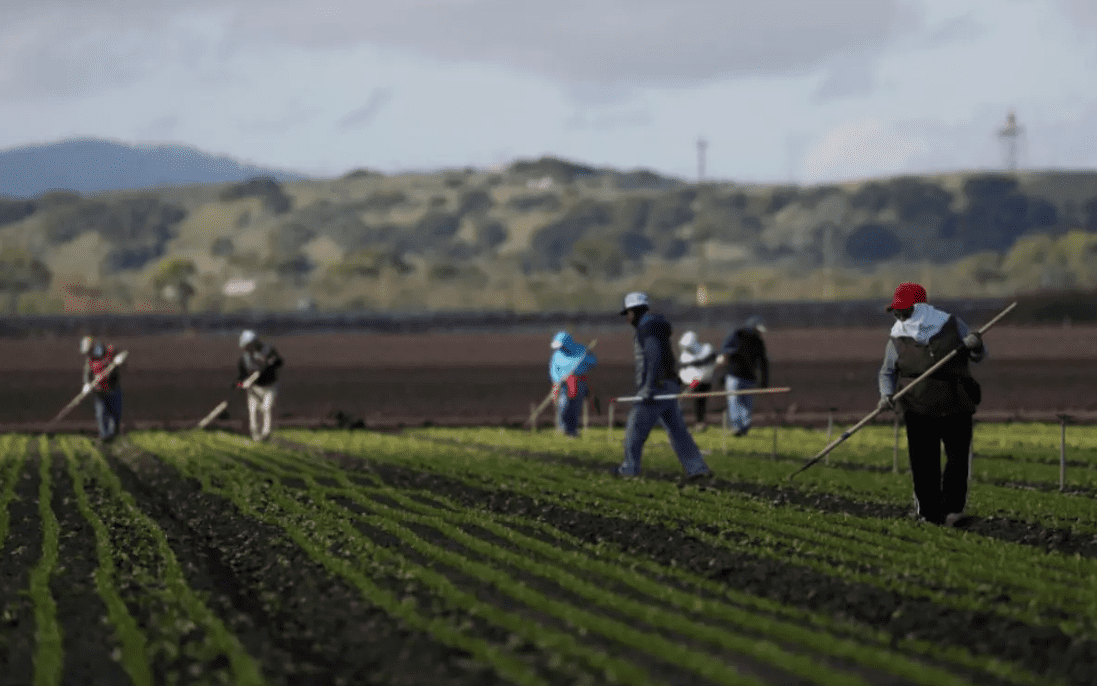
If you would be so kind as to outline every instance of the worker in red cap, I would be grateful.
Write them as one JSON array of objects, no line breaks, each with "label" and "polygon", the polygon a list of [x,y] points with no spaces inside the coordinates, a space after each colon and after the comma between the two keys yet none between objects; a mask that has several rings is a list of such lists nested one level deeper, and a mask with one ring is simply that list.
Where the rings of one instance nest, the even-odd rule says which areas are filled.
[{"label": "worker in red cap", "polygon": [[[969,361],[978,362],[985,358],[987,351],[979,333],[973,331],[960,319],[928,304],[926,290],[917,283],[902,283],[895,290],[892,302],[886,309],[895,316],[879,374],[880,408],[902,411],[906,427],[909,457],[917,515],[922,519],[938,525],[961,526],[968,520],[963,513],[967,498],[974,411],[982,398],[979,386],[969,371]],[[915,379],[952,350],[961,350],[946,365],[906,393],[897,402],[892,399],[898,379]],[[941,462],[941,444],[946,454],[946,464],[942,475]]]}]

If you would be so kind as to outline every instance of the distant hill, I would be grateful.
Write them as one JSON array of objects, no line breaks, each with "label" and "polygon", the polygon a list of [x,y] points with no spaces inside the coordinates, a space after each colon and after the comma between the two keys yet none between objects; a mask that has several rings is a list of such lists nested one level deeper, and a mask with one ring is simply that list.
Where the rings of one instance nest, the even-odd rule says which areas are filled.
[{"label": "distant hill", "polygon": [[[642,289],[661,302],[722,304],[779,301],[889,298],[896,283],[917,279],[936,298],[1003,297],[1040,290],[1097,292],[1097,171],[966,172],[885,178],[807,187],[720,182],[690,183],[643,170],[604,169],[559,159],[521,160],[502,170],[450,169],[389,175],[362,167],[339,178],[288,180],[177,148],[174,160],[203,159],[216,173],[248,176],[215,183],[182,173],[160,175],[150,163],[140,178],[161,188],[118,190],[89,194],[58,190],[29,198],[0,198],[0,311],[16,312],[285,311],[551,310],[616,311],[624,292]],[[114,186],[109,169],[130,166],[130,156],[166,150],[114,147],[114,161],[85,154],[86,173],[103,172],[97,187]],[[0,163],[0,181],[11,183],[11,176]]]},{"label": "distant hill", "polygon": [[307,177],[301,174],[246,165],[227,157],[217,157],[190,147],[173,145],[129,145],[100,139],[80,138],[45,145],[25,146],[0,152],[0,196],[31,198],[52,190],[72,190],[83,194],[114,190],[131,190],[194,183],[212,183],[235,182],[258,176],[271,177],[280,181],[299,180]]}]

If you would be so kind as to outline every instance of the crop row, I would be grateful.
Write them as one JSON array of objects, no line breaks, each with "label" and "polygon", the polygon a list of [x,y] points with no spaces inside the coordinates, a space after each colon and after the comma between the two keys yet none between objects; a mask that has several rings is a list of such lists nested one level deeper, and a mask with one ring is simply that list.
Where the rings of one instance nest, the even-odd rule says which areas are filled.
[{"label": "crop row", "polygon": [[[827,661],[788,652],[778,643],[800,638],[800,651],[811,647],[827,655],[869,662],[869,668],[920,676],[920,683],[960,683],[945,672],[832,637],[720,603],[705,604],[683,592],[659,591],[641,575],[619,575],[613,580],[630,588],[628,593],[613,592],[605,581],[609,566],[592,558],[581,575],[574,560],[530,559],[532,540],[480,513],[454,511],[452,504],[431,506],[399,494],[368,478],[365,484],[319,462],[266,446],[253,447],[230,437],[197,438],[173,446],[150,437],[134,440],[213,491],[230,498],[241,510],[278,526],[319,559],[327,559],[332,572],[345,576],[365,568],[376,574],[392,574],[394,569],[429,587],[444,607],[473,610],[526,641],[557,651],[565,661],[578,661],[603,678],[646,683],[668,666],[719,683],[761,683],[749,674],[751,668],[785,671],[825,683],[865,683],[853,674],[827,666]],[[501,661],[506,654],[485,645],[473,653],[522,682],[535,683],[536,673],[519,669],[520,665]],[[645,651],[654,662],[644,674],[632,663],[612,656],[622,650]],[[471,578],[490,585],[500,598],[489,604],[476,600],[475,589],[462,588]],[[494,538],[525,547],[521,554],[468,530],[493,526]],[[338,550],[351,565],[342,569],[330,550]],[[735,615],[745,627],[729,631],[727,620]],[[383,534],[399,545],[380,545],[371,539]],[[263,488],[255,488],[257,473],[277,477],[275,481],[261,480]],[[527,608],[519,613],[502,611],[497,604]],[[737,656],[735,666],[715,657],[729,654]],[[766,631],[778,634],[769,640],[754,635]],[[685,607],[702,617],[683,617]],[[363,591],[374,595],[381,589],[364,586]],[[445,634],[445,624],[430,627]],[[580,644],[574,633],[589,637]],[[745,661],[747,674],[736,671]],[[530,623],[531,614],[544,620]],[[364,536],[361,525],[374,534]]]},{"label": "crop row", "polygon": [[[907,506],[912,500],[909,474],[891,474],[892,451],[890,429],[865,428],[832,453],[830,464],[821,463],[788,482],[789,475],[825,445],[825,434],[797,428],[781,429],[781,451],[774,460],[764,432],[733,440],[727,456],[719,448],[720,438],[709,432],[697,434],[697,441],[717,475],[727,480],[766,485],[779,484],[806,492],[824,491],[871,503]],[[1058,487],[1058,467],[1019,459],[1010,460],[987,458],[980,451],[973,460],[969,512],[1043,522],[1050,526],[1097,533],[1097,514],[1091,497],[1050,492]],[[619,463],[622,455],[620,439],[612,444],[589,434],[579,440],[564,442],[550,433],[534,434],[514,430],[433,428],[408,431],[407,435],[444,442],[560,456],[608,466]],[[654,432],[645,449],[645,471],[670,472],[680,470],[665,437]],[[1068,484],[1094,484],[1097,469],[1068,468]],[[900,459],[905,462],[905,443],[901,444]],[[1044,483],[1044,490],[1030,487]],[[619,430],[614,438],[624,438]],[[886,437],[889,445],[880,447]],[[1015,451],[1021,458],[1028,454]]]},{"label": "crop row", "polygon": [[[485,486],[484,474],[491,474],[500,487],[526,493],[543,501],[555,502],[584,511],[611,513],[642,521],[682,523],[689,516],[688,533],[707,544],[725,548],[742,546],[742,538],[730,540],[700,528],[696,522],[705,522],[705,528],[744,531],[764,529],[781,509],[759,508],[758,516],[742,524],[751,507],[735,511],[731,517],[719,511],[729,503],[717,499],[712,507],[682,507],[690,498],[674,498],[677,490],[656,482],[615,482],[604,479],[592,479],[580,470],[569,479],[566,468],[552,467],[553,478],[543,479],[541,466],[534,460],[515,460],[461,450],[415,447],[387,437],[361,438],[328,434],[314,437],[314,443],[369,456],[374,461],[411,464],[467,481],[471,486]],[[750,553],[771,555],[775,560],[799,564],[847,579],[852,578],[927,597],[957,608],[986,608],[990,582],[981,587],[963,578],[962,570],[948,579],[971,592],[964,596],[962,588],[933,589],[908,570],[887,560],[887,551],[879,545],[855,547],[842,540],[852,530],[848,527],[837,535],[825,529],[838,521],[832,520],[803,536],[800,546],[788,534],[789,526],[762,539],[750,539],[747,544]],[[875,575],[856,570],[868,550],[889,567]],[[1071,572],[1053,567],[1044,571],[1044,576],[1068,585],[1073,579],[1070,574],[1084,575],[1084,571]],[[1009,673],[1014,669],[992,660],[980,662],[982,669],[997,673]],[[841,540],[848,553],[843,559],[827,559],[835,554],[829,546]],[[1041,612],[1017,611],[1018,618],[1042,620]],[[810,514],[788,511],[788,518],[802,522],[811,520]],[[1039,596],[1058,607],[1062,600],[1050,592]],[[1001,578],[989,561],[982,566],[986,575]],[[970,559],[974,565],[983,562],[981,555],[973,554]],[[911,549],[922,547],[926,541],[912,541]],[[944,551],[921,551],[927,557]],[[370,444],[355,447],[353,443],[364,440]],[[1088,621],[1088,615],[1079,615],[1078,621]],[[765,543],[774,542],[776,546],[766,550]],[[1016,565],[1016,569],[1026,569],[1023,561]],[[308,434],[294,437],[308,441]],[[1023,589],[1031,591],[1037,584]],[[1051,608],[1041,607],[1044,614]]]},{"label": "crop row", "polygon": [[[688,521],[698,539],[714,545],[727,545],[726,536],[737,533],[732,542],[749,536],[754,552],[798,563],[825,573],[843,576],[962,609],[980,608],[1004,594],[1014,599],[1002,610],[1019,620],[1035,623],[1059,623],[1064,613],[1074,618],[1071,632],[1082,632],[1097,613],[1097,599],[1089,580],[1097,569],[1097,561],[1047,554],[1025,546],[979,537],[960,537],[905,521],[890,521],[781,508],[739,493],[703,492],[680,498],[671,484],[653,480],[618,482],[531,459],[517,460],[498,454],[479,455],[436,445],[403,446],[392,452],[376,450],[383,437],[362,438],[371,446],[340,446],[375,459],[406,460],[413,456],[416,464],[482,485],[484,473],[491,473],[517,492],[594,511],[622,513],[641,521]],[[317,440],[329,442],[337,437],[329,435]]]}]

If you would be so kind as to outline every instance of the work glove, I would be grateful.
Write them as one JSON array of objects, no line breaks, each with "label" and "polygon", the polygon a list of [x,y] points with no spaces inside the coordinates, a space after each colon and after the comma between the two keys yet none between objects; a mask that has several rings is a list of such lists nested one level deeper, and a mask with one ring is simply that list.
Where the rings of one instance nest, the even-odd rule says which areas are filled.
[{"label": "work glove", "polygon": [[963,345],[969,350],[977,350],[983,347],[981,336],[978,332],[972,332],[963,337]]},{"label": "work glove", "polygon": [[87,394],[91,392],[93,387],[91,383],[85,383],[82,387],[82,394]]},{"label": "work glove", "polygon": [[894,410],[896,406],[895,402],[892,395],[888,395],[881,397],[877,407],[878,411],[890,410]]},{"label": "work glove", "polygon": [[557,383],[552,386],[551,395],[554,401],[557,399],[559,394],[560,387]]},{"label": "work glove", "polygon": [[243,386],[244,382],[242,380],[235,382],[235,387],[238,388],[243,388]]},{"label": "work glove", "polygon": [[578,387],[579,379],[574,375],[569,375],[565,380],[567,387],[567,398],[575,398],[578,394]]}]

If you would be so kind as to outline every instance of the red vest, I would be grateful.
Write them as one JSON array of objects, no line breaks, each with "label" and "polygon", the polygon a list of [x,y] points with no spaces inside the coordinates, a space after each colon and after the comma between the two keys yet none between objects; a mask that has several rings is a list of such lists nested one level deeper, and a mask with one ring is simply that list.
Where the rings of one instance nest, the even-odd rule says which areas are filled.
[{"label": "red vest", "polygon": [[[89,365],[94,379],[98,375],[114,360],[114,353],[113,346],[108,346],[107,350],[104,357],[97,359],[93,358],[89,359]],[[110,375],[107,375],[94,386],[94,390],[99,391],[107,391],[111,390],[108,383]]]}]

